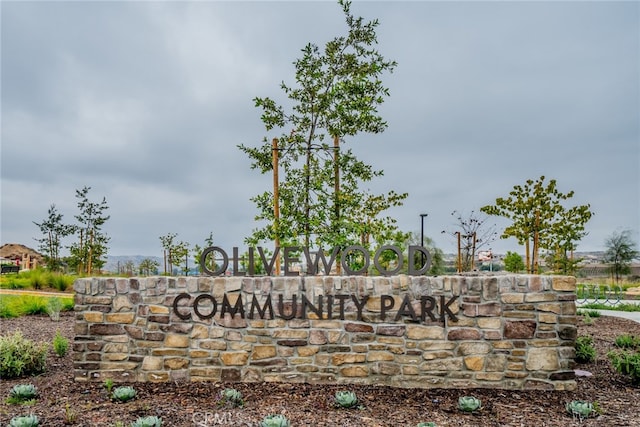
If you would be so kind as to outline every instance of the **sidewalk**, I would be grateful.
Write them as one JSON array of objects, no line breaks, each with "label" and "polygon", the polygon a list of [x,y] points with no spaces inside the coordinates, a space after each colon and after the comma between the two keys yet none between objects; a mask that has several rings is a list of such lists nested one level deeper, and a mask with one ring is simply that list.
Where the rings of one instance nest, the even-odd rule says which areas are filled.
[{"label": "sidewalk", "polygon": [[[624,318],[632,320],[640,323],[640,311],[633,312],[629,312],[614,310],[590,309],[584,309],[587,310],[593,310],[597,311],[602,315],[607,316]],[[636,300],[620,300],[620,304],[639,304],[640,306],[640,301]],[[582,305],[588,304],[588,302],[576,302],[577,308],[581,308]]]}]

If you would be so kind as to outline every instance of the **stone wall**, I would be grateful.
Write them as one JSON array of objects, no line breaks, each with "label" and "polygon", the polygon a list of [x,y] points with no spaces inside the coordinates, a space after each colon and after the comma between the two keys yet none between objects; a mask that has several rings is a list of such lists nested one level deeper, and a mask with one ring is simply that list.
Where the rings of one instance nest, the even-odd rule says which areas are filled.
[{"label": "stone wall", "polygon": [[259,381],[376,384],[400,387],[441,388],[485,387],[509,389],[574,389],[574,346],[576,335],[575,278],[562,276],[492,275],[362,277],[358,276],[256,277],[190,277],[88,278],[75,281],[76,315],[74,353],[76,381],[156,381],[191,380],[255,382]]}]

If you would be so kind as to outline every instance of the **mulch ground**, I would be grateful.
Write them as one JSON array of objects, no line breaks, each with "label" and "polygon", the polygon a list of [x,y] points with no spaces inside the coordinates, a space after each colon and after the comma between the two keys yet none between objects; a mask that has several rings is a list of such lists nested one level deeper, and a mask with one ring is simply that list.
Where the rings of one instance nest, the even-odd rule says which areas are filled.
[{"label": "mulch ground", "polygon": [[[288,416],[292,426],[415,426],[420,422],[432,421],[441,426],[640,426],[640,389],[614,371],[606,355],[614,346],[615,337],[625,333],[640,336],[640,324],[629,320],[605,316],[594,319],[590,325],[580,322],[578,335],[592,335],[598,355],[596,362],[576,367],[591,372],[592,376],[578,378],[576,391],[516,391],[484,389],[397,389],[386,387],[259,383],[247,384],[193,383],[131,383],[139,393],[135,400],[125,403],[112,403],[103,384],[73,382],[73,352],[60,359],[51,349],[46,372],[40,376],[0,381],[0,426],[6,426],[12,417],[32,413],[40,418],[42,426],[127,426],[141,416],[156,415],[163,419],[163,426],[207,427],[220,425],[229,426],[258,426],[265,415],[279,413]],[[0,319],[0,331],[3,336],[19,328],[28,339],[51,342],[57,330],[72,342],[73,338],[73,313],[63,314],[60,322],[52,322],[47,316],[29,316],[16,319]],[[38,387],[39,397],[35,403],[27,406],[7,404],[5,400],[14,384],[32,383]],[[602,414],[582,421],[574,419],[566,413],[565,404],[573,400],[585,400],[598,403]],[[219,407],[217,403],[220,390],[230,386],[242,391],[246,402],[243,408]],[[344,389],[355,391],[362,404],[360,409],[337,409],[332,403],[335,392]],[[463,414],[456,408],[458,397],[471,394],[482,400],[483,408],[475,414]]]}]

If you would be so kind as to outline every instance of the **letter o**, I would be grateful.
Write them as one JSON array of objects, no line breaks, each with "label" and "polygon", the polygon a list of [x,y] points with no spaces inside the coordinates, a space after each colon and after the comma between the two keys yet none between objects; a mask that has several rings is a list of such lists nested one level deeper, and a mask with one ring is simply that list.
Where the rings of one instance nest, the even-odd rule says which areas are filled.
[{"label": "letter o", "polygon": [[[213,317],[216,313],[217,309],[217,302],[213,296],[206,294],[202,294],[195,298],[193,306],[195,314],[201,319],[209,319]],[[200,302],[205,299],[210,300],[213,304],[212,311],[208,314],[203,314],[200,312],[199,305]]]},{"label": "letter o", "polygon": [[[374,258],[374,264],[376,268],[382,275],[386,276],[390,276],[398,273],[402,269],[404,260],[403,259],[403,255],[401,250],[395,246],[391,245],[384,245],[375,252]],[[379,262],[379,258],[384,250],[390,250],[396,254],[398,258],[398,264],[396,268],[392,270],[387,270],[383,268]]]},{"label": "letter o", "polygon": [[[227,253],[221,248],[216,246],[212,246],[205,249],[202,253],[200,257],[200,265],[202,268],[204,273],[210,276],[218,276],[226,272],[228,265],[229,261]],[[220,252],[223,258],[223,262],[222,266],[218,269],[214,271],[209,270],[206,262],[206,258],[209,254],[216,252]]]},{"label": "letter o", "polygon": [[189,294],[185,293],[180,293],[182,294],[177,295],[173,302],[173,310],[176,315],[181,319],[183,320],[187,320],[191,319],[191,313],[185,314],[180,313],[178,309],[179,307],[179,301],[186,298],[186,299],[190,299],[191,298]]},{"label": "letter o", "polygon": [[[356,275],[365,273],[368,269],[370,264],[370,259],[368,251],[363,247],[359,245],[351,245],[346,247],[342,253],[341,260],[342,265],[345,271],[349,275]],[[364,257],[364,266],[358,270],[351,270],[347,264],[346,259],[347,255],[351,252],[355,252],[358,251],[362,253]]]}]

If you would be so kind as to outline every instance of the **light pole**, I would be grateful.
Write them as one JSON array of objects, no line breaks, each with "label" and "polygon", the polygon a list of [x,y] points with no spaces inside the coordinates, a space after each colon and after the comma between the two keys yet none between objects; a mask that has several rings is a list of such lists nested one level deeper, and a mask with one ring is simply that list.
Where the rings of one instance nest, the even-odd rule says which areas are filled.
[{"label": "light pole", "polygon": [[[424,248],[424,218],[428,216],[428,215],[429,214],[425,213],[424,214],[420,214],[421,222],[421,247]],[[424,268],[424,254],[421,250],[421,263],[420,268]],[[411,265],[415,265],[413,260]]]}]

